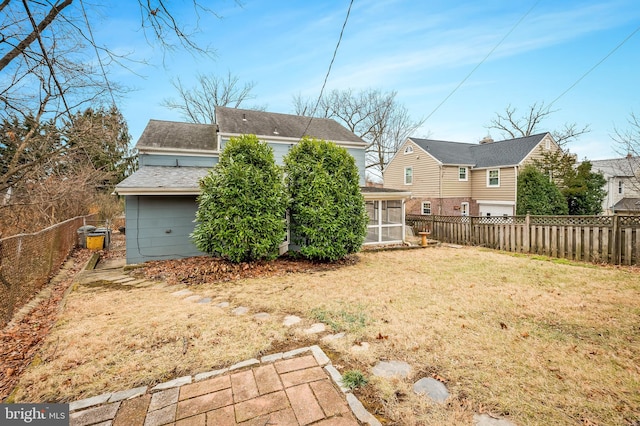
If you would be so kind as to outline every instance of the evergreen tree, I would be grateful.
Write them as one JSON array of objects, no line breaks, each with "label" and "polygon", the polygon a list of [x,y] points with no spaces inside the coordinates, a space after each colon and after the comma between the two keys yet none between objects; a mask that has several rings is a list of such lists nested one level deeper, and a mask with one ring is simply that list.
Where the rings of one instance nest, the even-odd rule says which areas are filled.
[{"label": "evergreen tree", "polygon": [[300,247],[300,254],[306,258],[324,261],[335,261],[360,250],[366,234],[367,218],[364,201],[359,186],[359,173],[353,157],[343,148],[334,143],[306,137],[293,147],[285,158],[286,181],[290,199],[290,225],[292,242]]},{"label": "evergreen tree", "polygon": [[606,180],[601,172],[592,172],[592,164],[588,161],[584,161],[569,174],[565,177],[564,181],[565,187],[562,191],[567,201],[569,214],[572,215],[597,215],[602,213],[602,203],[606,196],[606,191],[604,188]]},{"label": "evergreen tree", "polygon": [[568,211],[566,200],[554,182],[552,181],[533,165],[526,165],[520,172],[518,176],[518,190],[516,214],[521,215],[529,213],[533,215],[566,215]]},{"label": "evergreen tree", "polygon": [[286,234],[285,223],[286,199],[282,171],[275,163],[272,149],[254,135],[244,135],[237,138],[230,138],[220,156],[219,162],[201,182],[202,192],[198,199],[199,205],[196,215],[196,226],[192,236],[195,245],[201,251],[228,259],[233,262],[241,262],[275,258],[278,254],[278,247],[284,240]]}]

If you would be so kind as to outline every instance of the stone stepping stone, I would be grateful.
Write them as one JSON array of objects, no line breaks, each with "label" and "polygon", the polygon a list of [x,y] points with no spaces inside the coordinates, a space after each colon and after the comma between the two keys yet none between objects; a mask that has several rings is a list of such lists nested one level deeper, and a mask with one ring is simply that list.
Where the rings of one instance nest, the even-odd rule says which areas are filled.
[{"label": "stone stepping stone", "polygon": [[323,332],[327,329],[326,328],[325,324],[321,323],[316,323],[311,325],[311,327],[304,330],[305,334],[314,334]]},{"label": "stone stepping stone", "polygon": [[486,414],[474,414],[473,419],[473,425],[476,426],[516,426],[515,424],[505,419],[497,418],[492,417]]},{"label": "stone stepping stone", "polygon": [[378,377],[391,378],[395,377],[404,378],[408,377],[411,371],[411,367],[408,363],[401,361],[382,361],[372,368],[372,373]]},{"label": "stone stepping stone", "polygon": [[233,314],[238,316],[247,314],[249,310],[249,308],[240,306],[236,308],[231,311]]},{"label": "stone stepping stone", "polygon": [[222,308],[226,308],[230,306],[229,302],[224,301],[219,303],[218,303],[214,305],[215,307]]},{"label": "stone stepping stone", "polygon": [[264,312],[259,312],[261,313],[254,314],[253,317],[254,319],[259,320],[266,320],[270,318],[272,316],[268,313]]},{"label": "stone stepping stone", "polygon": [[370,346],[371,345],[367,342],[359,342],[361,343],[355,345],[351,347],[351,351],[354,352],[365,352],[369,350]]},{"label": "stone stepping stone", "polygon": [[185,289],[183,290],[182,290],[171,293],[172,296],[179,297],[184,297],[192,295],[193,293],[192,291]]},{"label": "stone stepping stone", "polygon": [[204,304],[211,303],[212,299],[211,297],[203,297],[205,298],[201,298],[197,303]]},{"label": "stone stepping stone", "polygon": [[188,297],[187,297],[184,299],[183,300],[187,302],[196,302],[202,299],[202,296],[198,295],[193,295]]},{"label": "stone stepping stone", "polygon": [[343,332],[341,332],[339,333],[325,336],[320,340],[325,341],[331,341],[340,339],[344,338],[346,334]]},{"label": "stone stepping stone", "polygon": [[449,393],[445,385],[441,382],[435,379],[431,378],[423,378],[414,383],[413,388],[414,392],[420,395],[424,395],[439,403],[444,403],[449,396]]},{"label": "stone stepping stone", "polygon": [[301,318],[297,316],[293,315],[289,315],[285,316],[283,323],[284,326],[289,327],[298,323],[301,322]]}]

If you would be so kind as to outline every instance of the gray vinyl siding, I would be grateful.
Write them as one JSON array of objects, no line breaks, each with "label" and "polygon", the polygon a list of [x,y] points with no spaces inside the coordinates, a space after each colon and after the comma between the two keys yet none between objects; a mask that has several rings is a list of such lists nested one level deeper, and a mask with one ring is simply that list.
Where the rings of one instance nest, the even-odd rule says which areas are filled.
[{"label": "gray vinyl siding", "polygon": [[141,154],[139,157],[139,167],[149,166],[186,167],[212,167],[218,163],[218,157],[187,156],[171,155],[147,154]]},{"label": "gray vinyl siding", "polygon": [[133,264],[153,260],[162,260],[204,255],[195,246],[189,236],[195,226],[194,222],[197,205],[195,196],[127,196],[125,200],[126,212],[126,228],[125,232],[127,249],[127,264]]}]

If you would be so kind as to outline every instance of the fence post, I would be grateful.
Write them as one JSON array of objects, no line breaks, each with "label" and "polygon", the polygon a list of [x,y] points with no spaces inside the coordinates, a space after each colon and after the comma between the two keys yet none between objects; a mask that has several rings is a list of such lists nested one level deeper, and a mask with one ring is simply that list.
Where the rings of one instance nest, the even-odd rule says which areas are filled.
[{"label": "fence post", "polygon": [[525,217],[525,221],[523,233],[523,238],[524,252],[529,254],[530,250],[530,215],[528,211]]},{"label": "fence post", "polygon": [[618,220],[619,216],[615,213],[612,218],[612,260],[615,265],[621,264],[621,239],[618,234],[619,230],[619,224]]}]

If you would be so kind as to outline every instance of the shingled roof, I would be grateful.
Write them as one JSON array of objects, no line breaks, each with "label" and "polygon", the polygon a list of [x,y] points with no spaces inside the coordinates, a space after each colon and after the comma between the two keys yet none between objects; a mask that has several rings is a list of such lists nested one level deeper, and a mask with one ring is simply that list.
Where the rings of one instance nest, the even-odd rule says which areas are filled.
[{"label": "shingled roof", "polygon": [[124,195],[132,194],[139,195],[166,194],[185,195],[200,194],[199,181],[206,176],[211,169],[204,167],[177,167],[155,166],[146,166],[141,168],[121,182],[116,187],[117,194]]},{"label": "shingled roof", "polygon": [[445,165],[464,165],[479,168],[516,165],[523,161],[548,133],[537,134],[537,135],[481,144],[476,144],[413,138],[408,138],[414,143]]},{"label": "shingled roof", "polygon": [[152,149],[190,151],[213,151],[217,150],[217,125],[177,122],[151,119],[144,130],[136,145],[137,150]]},{"label": "shingled roof", "polygon": [[331,119],[307,117],[303,116],[223,107],[217,106],[216,111],[216,120],[221,134],[231,135],[254,134],[261,137],[301,139],[305,135],[338,143],[345,142],[364,146],[365,142],[343,126]]}]

